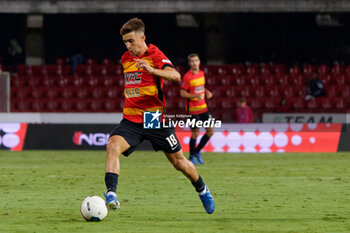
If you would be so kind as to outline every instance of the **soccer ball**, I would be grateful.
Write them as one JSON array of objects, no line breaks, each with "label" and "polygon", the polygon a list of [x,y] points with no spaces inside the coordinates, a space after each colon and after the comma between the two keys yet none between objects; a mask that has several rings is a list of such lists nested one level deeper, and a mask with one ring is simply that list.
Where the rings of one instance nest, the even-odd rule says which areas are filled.
[{"label": "soccer ball", "polygon": [[104,199],[98,196],[89,196],[82,201],[80,209],[81,214],[83,218],[87,221],[99,221],[103,220],[106,216],[107,214],[107,210]]}]

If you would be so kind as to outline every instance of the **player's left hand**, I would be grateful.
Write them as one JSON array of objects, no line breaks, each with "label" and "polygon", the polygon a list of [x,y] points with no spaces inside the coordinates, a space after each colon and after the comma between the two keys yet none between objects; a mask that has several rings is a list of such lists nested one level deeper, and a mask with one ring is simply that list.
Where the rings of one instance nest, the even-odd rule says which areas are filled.
[{"label": "player's left hand", "polygon": [[208,99],[209,99],[213,97],[212,91],[211,93],[209,90],[206,90],[205,92],[207,100]]},{"label": "player's left hand", "polygon": [[151,67],[147,61],[139,59],[135,59],[133,60],[137,62],[136,67],[139,69],[137,70],[143,69],[147,71],[149,73],[153,73],[154,70],[155,69]]}]

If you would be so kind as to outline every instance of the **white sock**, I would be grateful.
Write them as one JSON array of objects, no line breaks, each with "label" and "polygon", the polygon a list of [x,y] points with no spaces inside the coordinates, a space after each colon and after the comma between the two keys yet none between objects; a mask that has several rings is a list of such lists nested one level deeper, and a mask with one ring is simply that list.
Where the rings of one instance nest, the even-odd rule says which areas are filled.
[{"label": "white sock", "polygon": [[207,187],[205,186],[204,190],[200,192],[198,192],[199,197],[200,196],[204,195],[207,191]]},{"label": "white sock", "polygon": [[107,192],[107,196],[111,195],[116,197],[116,193],[112,191],[108,191],[110,192]]}]

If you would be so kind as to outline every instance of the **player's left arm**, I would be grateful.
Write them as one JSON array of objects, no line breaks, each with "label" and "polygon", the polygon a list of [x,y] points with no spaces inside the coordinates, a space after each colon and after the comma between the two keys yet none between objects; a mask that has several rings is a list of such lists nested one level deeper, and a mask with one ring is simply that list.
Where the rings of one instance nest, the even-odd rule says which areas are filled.
[{"label": "player's left arm", "polygon": [[213,96],[212,92],[205,88],[205,95],[207,99],[209,99],[213,97]]},{"label": "player's left arm", "polygon": [[181,76],[177,70],[172,67],[168,66],[166,66],[162,69],[157,69],[150,66],[147,61],[138,59],[134,59],[136,60],[138,69],[143,69],[147,71],[149,73],[153,75],[158,76],[167,80],[172,81],[179,82],[181,78]]}]

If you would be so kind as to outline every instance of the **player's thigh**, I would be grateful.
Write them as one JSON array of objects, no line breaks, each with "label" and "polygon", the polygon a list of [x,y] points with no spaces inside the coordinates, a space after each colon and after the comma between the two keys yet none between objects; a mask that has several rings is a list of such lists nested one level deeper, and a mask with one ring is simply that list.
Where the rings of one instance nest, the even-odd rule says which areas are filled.
[{"label": "player's thigh", "polygon": [[181,150],[181,146],[174,129],[170,128],[164,128],[160,129],[156,129],[150,130],[145,129],[146,139],[150,141],[155,151],[161,150],[162,151],[169,153],[174,153],[180,150]]},{"label": "player's thigh", "polygon": [[118,135],[113,135],[108,139],[107,150],[107,151],[114,150],[118,151],[118,153],[122,153],[130,148],[130,146],[128,142],[122,136]]}]

